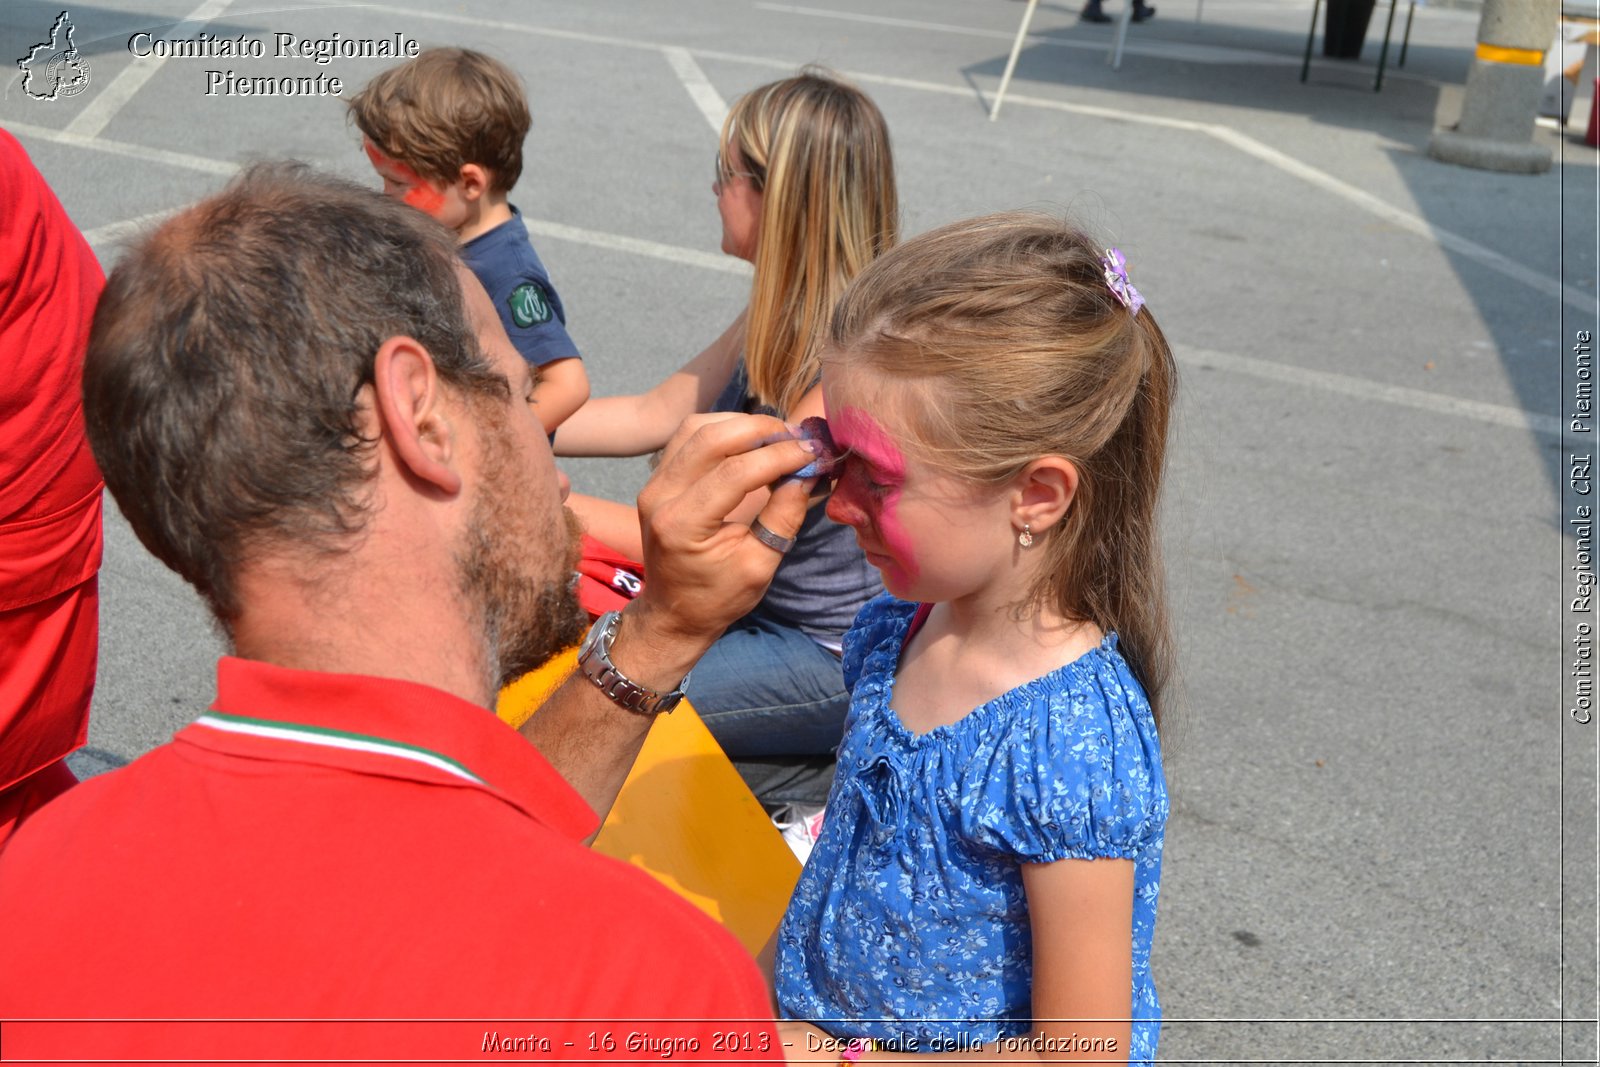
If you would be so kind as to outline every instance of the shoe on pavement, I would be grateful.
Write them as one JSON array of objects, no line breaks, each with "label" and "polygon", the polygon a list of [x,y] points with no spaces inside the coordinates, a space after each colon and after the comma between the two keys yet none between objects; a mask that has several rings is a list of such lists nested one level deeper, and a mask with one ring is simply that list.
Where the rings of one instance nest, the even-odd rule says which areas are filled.
[{"label": "shoe on pavement", "polygon": [[796,804],[787,804],[772,814],[772,821],[802,865],[806,862],[819,836],[825,813],[825,807],[821,805]]}]

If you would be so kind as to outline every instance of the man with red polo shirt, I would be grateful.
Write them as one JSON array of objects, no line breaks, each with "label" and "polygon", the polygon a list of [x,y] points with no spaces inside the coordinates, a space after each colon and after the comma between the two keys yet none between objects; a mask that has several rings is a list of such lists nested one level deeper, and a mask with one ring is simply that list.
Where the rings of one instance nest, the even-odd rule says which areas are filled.
[{"label": "man with red polo shirt", "polygon": [[[8,1057],[190,1059],[629,1059],[778,1060],[782,1053],[755,965],[731,936],[638,871],[584,849],[660,709],[716,634],[757,600],[779,557],[745,528],[720,521],[744,495],[815,458],[771,419],[741,418],[686,429],[639,500],[652,581],[590,658],[605,663],[606,690],[577,674],[528,724],[529,744],[490,713],[498,687],[583,634],[570,582],[576,537],[544,434],[530,403],[534,382],[442,228],[405,206],[293,165],[259,165],[132,248],[111,276],[96,316],[83,378],[87,427],[108,486],[144,545],[199,589],[232,642],[213,705],[165,746],[76,788],[33,817],[0,854],[0,1010]],[[804,484],[775,492],[761,520],[773,531],[794,533],[806,509]],[[16,1022],[60,1018],[124,1020],[113,1023]]]}]

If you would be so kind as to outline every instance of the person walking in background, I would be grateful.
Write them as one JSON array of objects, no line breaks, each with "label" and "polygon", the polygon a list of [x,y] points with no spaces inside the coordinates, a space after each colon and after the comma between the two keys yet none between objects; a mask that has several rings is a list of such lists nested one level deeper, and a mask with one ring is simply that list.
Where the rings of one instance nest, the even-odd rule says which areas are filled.
[{"label": "person walking in background", "polygon": [[[1088,0],[1080,16],[1082,21],[1094,23],[1109,23],[1113,21],[1112,16],[1106,14],[1103,10],[1103,0]],[[1130,21],[1137,22],[1142,22],[1156,15],[1156,8],[1139,0],[1133,0],[1133,8]]]}]

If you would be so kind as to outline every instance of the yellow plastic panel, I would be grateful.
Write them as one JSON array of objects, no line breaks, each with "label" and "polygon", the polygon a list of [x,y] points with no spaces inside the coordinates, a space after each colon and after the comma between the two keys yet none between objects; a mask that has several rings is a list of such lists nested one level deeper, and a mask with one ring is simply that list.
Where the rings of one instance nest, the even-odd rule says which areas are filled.
[{"label": "yellow plastic panel", "polygon": [[[799,863],[687,700],[674,711],[658,718],[593,848],[639,867],[727,927],[753,954],[761,951],[780,919],[799,874]],[[524,723],[576,667],[576,648],[506,687],[499,695],[498,716],[515,727]]]}]

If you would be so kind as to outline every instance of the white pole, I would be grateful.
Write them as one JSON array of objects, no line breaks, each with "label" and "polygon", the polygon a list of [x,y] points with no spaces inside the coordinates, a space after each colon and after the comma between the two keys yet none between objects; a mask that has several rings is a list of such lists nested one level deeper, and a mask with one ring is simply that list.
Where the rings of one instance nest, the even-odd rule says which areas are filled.
[{"label": "white pole", "polygon": [[1122,55],[1127,33],[1127,29],[1132,17],[1134,5],[1134,0],[1128,0],[1118,17],[1117,27],[1114,45],[1111,53],[1108,57],[1108,62],[1114,71],[1119,71]]},{"label": "white pole", "polygon": [[989,117],[990,121],[995,121],[999,113],[1004,96],[1012,76],[1021,49],[1034,13],[1038,0],[1029,0],[995,98]]}]

